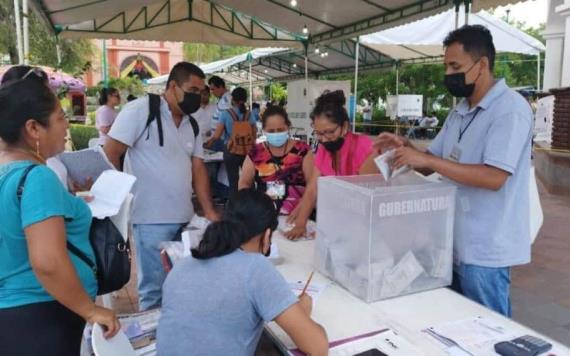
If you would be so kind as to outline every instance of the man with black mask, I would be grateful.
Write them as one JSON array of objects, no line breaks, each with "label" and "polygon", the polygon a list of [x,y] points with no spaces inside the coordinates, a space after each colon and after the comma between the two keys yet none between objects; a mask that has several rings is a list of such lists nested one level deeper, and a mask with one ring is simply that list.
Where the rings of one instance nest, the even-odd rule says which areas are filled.
[{"label": "man with black mask", "polygon": [[450,113],[443,127],[426,152],[419,151],[404,138],[389,134],[381,134],[375,145],[380,150],[397,148],[393,164],[394,168],[407,165],[424,174],[438,173],[457,187],[456,211],[454,229],[454,278],[452,288],[473,300],[509,317],[511,313],[510,296],[510,267],[530,262],[529,186],[532,128],[532,113],[530,107],[523,97],[507,86],[504,79],[495,80],[493,73],[495,50],[491,34],[484,26],[475,25],[463,27],[450,33],[444,41],[445,52],[444,63],[446,70],[444,84],[452,95],[465,98]]},{"label": "man with black mask", "polygon": [[160,242],[173,240],[181,228],[190,221],[194,213],[191,201],[193,185],[206,218],[217,221],[218,216],[213,207],[207,171],[203,159],[203,144],[201,135],[195,132],[189,116],[200,108],[201,92],[205,87],[205,75],[199,67],[187,62],[180,62],[174,66],[170,73],[164,95],[159,100],[160,116],[149,123],[149,95],[142,97],[127,104],[118,115],[109,133],[109,139],[103,149],[112,163],[119,168],[119,157],[127,151],[125,171],[138,177],[133,192],[135,196],[132,217],[134,239],[136,246],[138,277],[139,305],[140,310],[147,310],[161,305],[161,290],[165,275],[160,260]]}]

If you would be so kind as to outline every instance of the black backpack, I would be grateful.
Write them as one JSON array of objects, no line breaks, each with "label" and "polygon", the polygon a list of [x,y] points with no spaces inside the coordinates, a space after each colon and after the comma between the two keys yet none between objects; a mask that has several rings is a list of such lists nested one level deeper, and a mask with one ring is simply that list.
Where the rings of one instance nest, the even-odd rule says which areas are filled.
[{"label": "black backpack", "polygon": [[[159,95],[148,93],[149,101],[149,116],[148,116],[145,128],[147,131],[147,135],[146,140],[148,140],[150,136],[150,125],[156,118],[157,124],[159,139],[159,145],[162,147],[164,144],[164,136],[162,126],[161,116],[160,109],[161,100]],[[195,139],[199,133],[199,126],[195,118],[190,115],[188,115],[190,122],[192,126]]]},{"label": "black backpack", "polygon": [[[131,270],[131,262],[129,241],[125,241],[122,235],[112,221],[108,217],[102,220],[93,217],[90,230],[89,239],[95,255],[95,261],[93,261],[77,247],[69,241],[66,242],[67,248],[70,252],[84,262],[94,272],[98,286],[98,295],[106,294],[120,289],[127,284],[130,278]],[[18,201],[21,202],[26,179],[29,173],[36,165],[32,164],[26,168],[19,181],[17,192]]]}]

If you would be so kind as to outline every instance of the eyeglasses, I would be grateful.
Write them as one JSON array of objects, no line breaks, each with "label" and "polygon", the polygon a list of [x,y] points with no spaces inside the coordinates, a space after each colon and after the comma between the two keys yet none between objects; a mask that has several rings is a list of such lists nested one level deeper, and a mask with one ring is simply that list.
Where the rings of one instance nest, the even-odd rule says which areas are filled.
[{"label": "eyeglasses", "polygon": [[48,76],[47,75],[42,69],[38,67],[33,67],[35,68],[31,68],[22,78],[22,80],[26,79],[32,75],[36,78],[42,80],[42,81],[46,81],[48,80]]},{"label": "eyeglasses", "polygon": [[335,129],[332,129],[321,131],[314,130],[313,132],[313,136],[317,138],[321,138],[323,137],[328,139],[332,139],[335,138],[335,134],[337,131],[341,126],[339,125],[337,125]]}]

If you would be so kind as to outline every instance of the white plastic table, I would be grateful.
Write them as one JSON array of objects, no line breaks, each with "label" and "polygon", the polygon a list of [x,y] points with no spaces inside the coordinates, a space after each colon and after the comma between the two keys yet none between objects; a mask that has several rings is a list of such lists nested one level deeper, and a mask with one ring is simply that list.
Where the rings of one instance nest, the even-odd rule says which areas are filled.
[{"label": "white plastic table", "polygon": [[[425,355],[448,355],[434,339],[421,331],[427,328],[440,324],[480,316],[490,320],[496,321],[520,335],[531,334],[542,338],[553,344],[552,352],[558,356],[570,354],[570,349],[551,339],[543,336],[512,320],[504,317],[446,288],[424,292],[368,304],[362,301],[316,271],[311,283],[330,283],[316,301],[311,317],[325,328],[330,342],[363,334],[388,327],[396,331],[420,350]],[[278,244],[282,262],[276,266],[280,273],[289,281],[306,280],[313,268],[314,241],[304,241],[292,242],[285,239],[276,230],[273,241]],[[280,327],[273,323],[266,325],[266,330],[279,349],[285,353],[290,349],[295,348],[293,343]]]}]

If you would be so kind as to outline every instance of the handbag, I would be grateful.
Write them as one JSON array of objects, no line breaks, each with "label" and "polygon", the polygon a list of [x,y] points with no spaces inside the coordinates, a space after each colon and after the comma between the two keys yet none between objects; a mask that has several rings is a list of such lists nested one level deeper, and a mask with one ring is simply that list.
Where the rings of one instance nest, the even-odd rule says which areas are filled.
[{"label": "handbag", "polygon": [[[124,239],[120,232],[108,216],[102,220],[93,217],[89,237],[90,243],[95,255],[95,261],[93,261],[82,251],[69,241],[66,242],[67,248],[70,252],[86,264],[94,273],[96,277],[98,285],[98,295],[106,294],[120,289],[127,284],[130,278],[131,270],[131,261],[129,241]],[[25,182],[29,173],[36,165],[30,165],[25,170],[20,179],[17,190],[18,201],[21,202],[21,198],[24,190]]]}]

